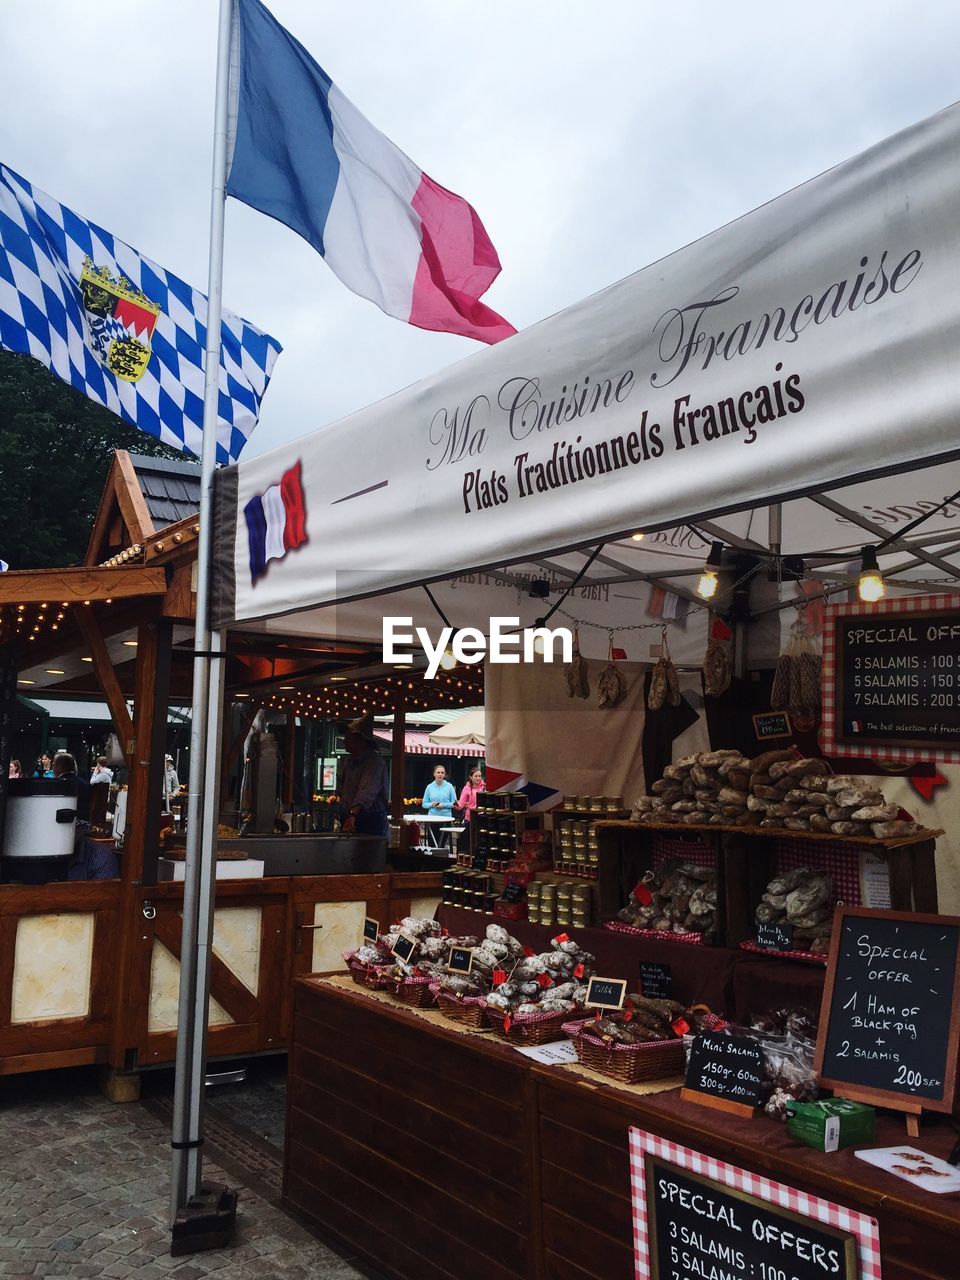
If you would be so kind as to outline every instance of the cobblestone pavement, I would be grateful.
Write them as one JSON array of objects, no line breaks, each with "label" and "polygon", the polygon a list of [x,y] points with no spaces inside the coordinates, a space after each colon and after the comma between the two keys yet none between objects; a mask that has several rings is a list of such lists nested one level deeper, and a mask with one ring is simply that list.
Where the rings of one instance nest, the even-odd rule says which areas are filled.
[{"label": "cobblestone pavement", "polygon": [[[146,1077],[144,1102],[112,1105],[99,1094],[95,1075],[85,1070],[6,1078],[0,1085],[0,1276],[132,1280],[195,1280],[210,1275],[232,1280],[361,1280],[363,1274],[291,1219],[276,1203],[282,1135],[282,1079],[276,1066],[272,1075],[258,1076],[231,1096],[226,1086],[211,1093],[205,1177],[240,1189],[235,1246],[172,1259],[168,1252],[169,1120],[170,1077]],[[251,1130],[240,1122],[252,1117]]]}]

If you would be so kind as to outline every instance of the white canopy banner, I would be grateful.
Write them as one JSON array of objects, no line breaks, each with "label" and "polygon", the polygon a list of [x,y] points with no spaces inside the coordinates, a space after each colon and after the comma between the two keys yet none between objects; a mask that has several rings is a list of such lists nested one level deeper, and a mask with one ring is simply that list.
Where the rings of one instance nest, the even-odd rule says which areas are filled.
[{"label": "white canopy banner", "polygon": [[365,410],[219,474],[214,624],[259,619],[604,542],[639,528],[648,532],[959,456],[960,318],[960,108],[953,107],[840,165],[618,284]]}]

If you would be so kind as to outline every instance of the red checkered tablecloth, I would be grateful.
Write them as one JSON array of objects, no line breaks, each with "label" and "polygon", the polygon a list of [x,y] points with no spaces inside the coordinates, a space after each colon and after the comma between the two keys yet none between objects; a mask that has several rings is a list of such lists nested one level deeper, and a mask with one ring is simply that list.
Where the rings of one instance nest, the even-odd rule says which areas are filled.
[{"label": "red checkered tablecloth", "polygon": [[714,843],[700,836],[692,836],[685,839],[656,830],[651,841],[651,856],[653,870],[660,870],[665,864],[673,862],[688,862],[705,868],[716,869],[716,852]]},{"label": "red checkered tablecloth", "polygon": [[721,1183],[728,1187],[828,1226],[850,1233],[856,1237],[859,1255],[858,1280],[882,1280],[878,1223],[874,1218],[684,1147],[637,1128],[630,1128],[630,1155],[635,1257],[635,1274],[638,1280],[652,1280],[653,1275],[645,1169],[646,1155],[652,1155],[688,1171]]},{"label": "red checkered tablecloth", "polygon": [[795,869],[804,868],[825,872],[833,878],[836,899],[847,905],[861,906],[860,867],[860,846],[830,841],[813,841],[783,837],[775,840],[774,851],[775,875],[782,875]]}]

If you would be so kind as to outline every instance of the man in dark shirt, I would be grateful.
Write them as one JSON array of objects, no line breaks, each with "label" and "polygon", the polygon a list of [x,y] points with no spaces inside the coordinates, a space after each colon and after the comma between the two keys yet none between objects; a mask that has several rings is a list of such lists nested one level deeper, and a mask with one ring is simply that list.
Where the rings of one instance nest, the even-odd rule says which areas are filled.
[{"label": "man in dark shirt", "polygon": [[64,779],[77,782],[77,822],[89,822],[90,796],[90,785],[87,780],[78,776],[75,758],[70,753],[60,752],[53,759],[53,776],[58,779]]}]

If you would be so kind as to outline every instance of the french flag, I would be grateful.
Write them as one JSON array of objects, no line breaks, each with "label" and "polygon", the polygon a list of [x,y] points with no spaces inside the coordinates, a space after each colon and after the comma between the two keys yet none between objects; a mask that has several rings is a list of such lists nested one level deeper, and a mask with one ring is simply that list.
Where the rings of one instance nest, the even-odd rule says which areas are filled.
[{"label": "french flag", "polygon": [[299,461],[283,474],[279,482],[248,501],[244,508],[248,537],[251,584],[255,584],[266,572],[269,561],[284,558],[288,551],[296,549],[307,542],[306,515],[301,475],[301,462]]},{"label": "french flag", "polygon": [[453,333],[494,344],[517,330],[479,300],[500,273],[499,257],[472,205],[432,180],[351,104],[299,42],[280,25],[260,0],[236,0],[231,57],[227,194],[292,227],[318,251],[341,281],[356,293],[376,303],[387,314],[424,329]]}]

